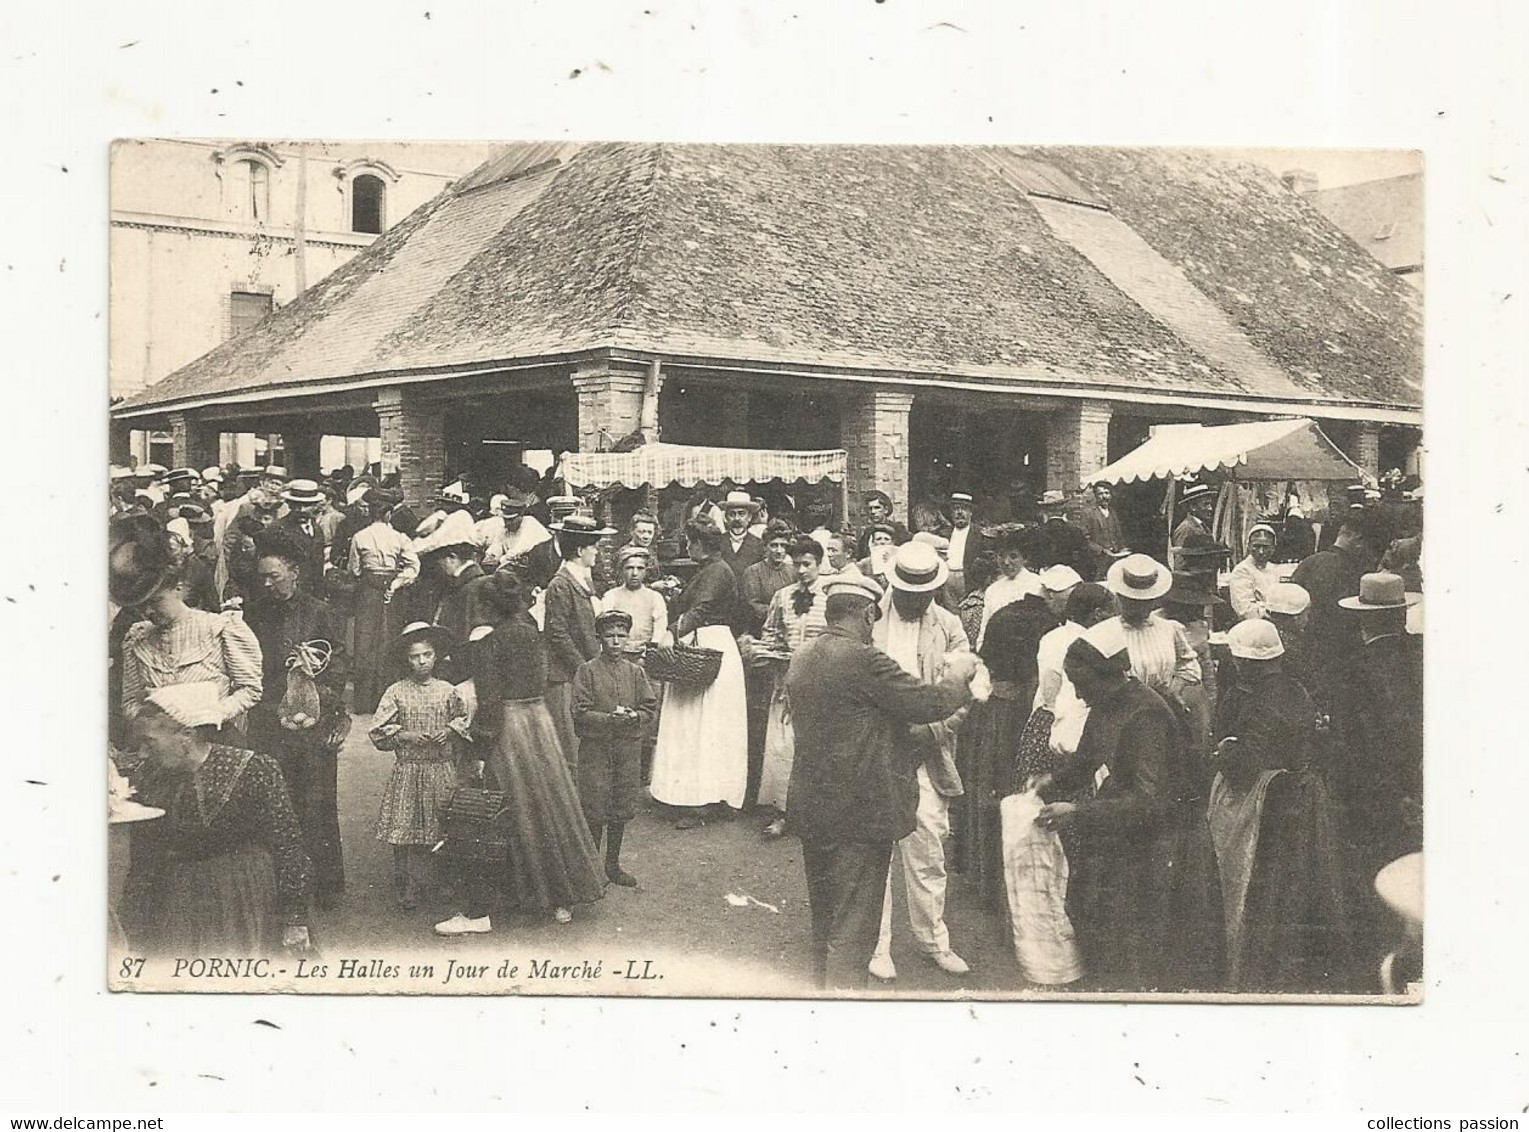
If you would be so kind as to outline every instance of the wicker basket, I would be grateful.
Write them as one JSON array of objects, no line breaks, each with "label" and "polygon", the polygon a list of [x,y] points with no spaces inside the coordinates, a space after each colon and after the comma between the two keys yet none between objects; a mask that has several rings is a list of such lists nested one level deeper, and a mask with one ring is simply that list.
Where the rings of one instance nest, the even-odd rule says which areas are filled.
[{"label": "wicker basket", "polygon": [[440,849],[443,856],[460,861],[494,864],[503,864],[509,860],[508,827],[508,801],[505,793],[459,786],[449,798],[443,816],[444,842]]},{"label": "wicker basket", "polygon": [[720,650],[684,645],[674,645],[672,664],[653,646],[649,646],[644,656],[644,667],[648,676],[652,679],[693,688],[706,688],[714,682],[720,671],[722,654]]}]

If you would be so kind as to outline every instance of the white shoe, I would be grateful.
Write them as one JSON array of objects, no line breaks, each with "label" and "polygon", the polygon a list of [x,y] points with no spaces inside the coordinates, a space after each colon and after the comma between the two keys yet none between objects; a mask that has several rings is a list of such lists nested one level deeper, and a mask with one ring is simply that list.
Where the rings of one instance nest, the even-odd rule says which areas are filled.
[{"label": "white shoe", "polygon": [[928,954],[927,958],[944,972],[953,976],[962,976],[969,973],[970,967],[960,956],[950,950]]},{"label": "white shoe", "polygon": [[883,981],[894,981],[897,977],[897,972],[894,964],[889,954],[875,953],[868,965],[868,971],[874,977]]},{"label": "white shoe", "polygon": [[443,936],[456,936],[468,934],[484,934],[492,931],[491,917],[487,915],[477,918],[469,918],[465,914],[459,913],[449,919],[434,925],[434,933]]}]

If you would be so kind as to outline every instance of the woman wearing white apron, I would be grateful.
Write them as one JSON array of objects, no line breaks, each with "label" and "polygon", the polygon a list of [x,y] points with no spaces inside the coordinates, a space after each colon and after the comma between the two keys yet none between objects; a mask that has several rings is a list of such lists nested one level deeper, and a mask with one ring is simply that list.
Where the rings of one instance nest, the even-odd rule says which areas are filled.
[{"label": "woman wearing white apron", "polygon": [[740,597],[735,573],[720,559],[725,534],[709,523],[692,522],[686,528],[688,556],[702,565],[673,604],[671,631],[675,642],[714,649],[724,654],[717,678],[704,689],[675,684],[668,688],[660,718],[650,793],[659,803],[686,810],[675,827],[689,830],[703,824],[707,812],[723,820],[742,804],[746,787],[747,767],[746,709],[742,664],[732,629],[739,616]]}]

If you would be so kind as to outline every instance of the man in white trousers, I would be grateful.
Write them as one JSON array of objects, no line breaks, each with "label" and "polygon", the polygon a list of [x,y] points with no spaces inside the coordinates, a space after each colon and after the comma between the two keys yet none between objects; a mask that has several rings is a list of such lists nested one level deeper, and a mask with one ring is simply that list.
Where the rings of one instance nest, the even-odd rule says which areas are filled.
[{"label": "man in white trousers", "polygon": [[[954,976],[969,973],[968,964],[952,950],[944,915],[947,881],[942,840],[949,834],[949,799],[964,792],[955,764],[957,729],[969,709],[965,707],[942,722],[912,726],[914,737],[925,756],[916,771],[919,791],[915,830],[894,844],[894,868],[889,871],[877,948],[869,964],[870,973],[883,981],[897,978],[890,952],[892,929],[892,875],[899,860],[906,890],[910,927],[920,949],[941,970]],[[872,643],[912,675],[929,684],[939,681],[947,653],[971,651],[959,618],[934,601],[948,578],[948,565],[928,542],[912,541],[901,545],[888,572],[889,591],[883,599],[883,615],[872,628]]]}]

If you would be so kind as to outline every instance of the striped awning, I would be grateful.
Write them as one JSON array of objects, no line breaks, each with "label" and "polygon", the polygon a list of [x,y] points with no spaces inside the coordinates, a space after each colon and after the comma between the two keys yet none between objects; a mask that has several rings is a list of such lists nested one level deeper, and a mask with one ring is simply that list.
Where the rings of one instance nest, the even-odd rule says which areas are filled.
[{"label": "striped awning", "polygon": [[622,486],[630,488],[676,484],[690,488],[698,484],[786,482],[803,481],[814,484],[825,479],[837,483],[844,481],[848,459],[844,450],[800,451],[710,447],[655,443],[624,453],[568,453],[563,457],[559,474],[569,488]]},{"label": "striped awning", "polygon": [[1369,478],[1308,418],[1212,426],[1193,424],[1159,426],[1144,444],[1086,479],[1083,483],[1125,483],[1189,476],[1222,469],[1232,479],[1253,480],[1355,481]]}]

